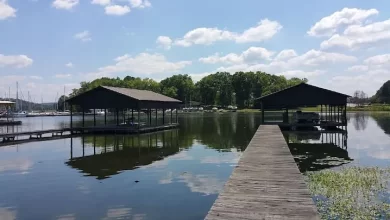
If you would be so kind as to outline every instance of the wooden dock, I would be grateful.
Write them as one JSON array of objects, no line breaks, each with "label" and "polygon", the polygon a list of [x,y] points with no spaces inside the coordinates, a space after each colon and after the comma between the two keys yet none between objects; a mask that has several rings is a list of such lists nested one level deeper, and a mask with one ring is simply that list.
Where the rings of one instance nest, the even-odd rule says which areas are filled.
[{"label": "wooden dock", "polygon": [[180,125],[173,122],[173,124],[168,124],[157,126],[147,126],[138,128],[134,127],[126,126],[108,126],[86,127],[69,128],[55,129],[42,130],[22,132],[6,133],[0,133],[0,137],[3,143],[9,143],[19,141],[27,142],[25,141],[34,139],[43,140],[54,137],[68,137],[73,134],[133,134],[154,132],[164,130],[176,128]]},{"label": "wooden dock", "polygon": [[310,193],[300,172],[296,164],[280,129],[277,125],[261,125],[258,129],[242,156],[237,166],[234,170],[228,181],[206,217],[207,220],[224,220],[243,219],[247,220],[264,219],[320,219],[317,210]]}]

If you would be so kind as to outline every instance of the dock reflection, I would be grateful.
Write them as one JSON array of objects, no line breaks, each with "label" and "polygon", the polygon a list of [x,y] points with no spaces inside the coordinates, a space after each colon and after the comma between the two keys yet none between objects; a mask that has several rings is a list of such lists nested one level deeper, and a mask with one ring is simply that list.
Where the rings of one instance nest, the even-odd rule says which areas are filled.
[{"label": "dock reflection", "polygon": [[[86,176],[92,176],[99,180],[108,178],[121,172],[127,170],[133,170],[163,159],[180,151],[178,143],[178,130],[172,130],[170,131],[160,132],[151,134],[139,135],[129,135],[93,136],[85,136],[75,139],[76,138],[71,139],[70,154],[70,159],[65,164],[73,168],[78,170]],[[78,157],[74,157],[73,152],[73,142],[78,140],[77,139],[81,140],[82,150],[82,155]],[[88,147],[90,153],[86,153]],[[90,149],[93,148],[93,153]]]},{"label": "dock reflection", "polygon": [[309,171],[318,171],[320,170],[338,167],[349,163],[354,160],[349,157],[347,149],[347,137],[348,139],[347,131],[343,130],[335,131],[322,131],[310,131],[288,132],[283,133],[292,154],[299,168],[302,173]]}]

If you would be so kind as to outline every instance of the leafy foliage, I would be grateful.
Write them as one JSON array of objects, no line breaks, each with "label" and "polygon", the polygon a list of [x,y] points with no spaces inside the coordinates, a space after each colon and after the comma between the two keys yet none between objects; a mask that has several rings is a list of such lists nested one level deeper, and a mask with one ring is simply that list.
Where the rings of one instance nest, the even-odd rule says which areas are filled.
[{"label": "leafy foliage", "polygon": [[382,86],[372,98],[374,102],[390,104],[390,79],[389,81],[385,82]]},{"label": "leafy foliage", "polygon": [[196,101],[200,102],[204,105],[216,105],[220,106],[237,105],[241,108],[248,108],[253,106],[253,99],[303,82],[307,82],[307,79],[301,79],[297,78],[287,79],[283,76],[278,76],[261,72],[238,72],[232,75],[227,72],[219,72],[207,76],[195,84],[190,76],[185,74],[174,75],[163,80],[160,83],[148,78],[142,79],[137,77],[127,76],[122,79],[118,78],[109,78],[105,77],[89,82],[81,82],[79,89],[74,89],[71,96],[74,96],[99,86],[108,86],[121,87],[154,91],[180,100],[187,103],[191,101]]}]

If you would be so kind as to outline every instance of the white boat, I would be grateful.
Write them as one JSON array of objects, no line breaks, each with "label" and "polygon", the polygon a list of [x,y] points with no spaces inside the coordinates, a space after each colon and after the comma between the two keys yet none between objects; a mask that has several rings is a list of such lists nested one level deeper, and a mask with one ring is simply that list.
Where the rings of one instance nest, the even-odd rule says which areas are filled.
[{"label": "white boat", "polygon": [[25,117],[27,116],[27,112],[25,111],[18,111],[20,112],[15,112],[11,113],[11,116],[14,117],[18,118]]},{"label": "white boat", "polygon": [[105,115],[105,111],[100,110],[95,112],[97,116],[98,115]]},{"label": "white boat", "polygon": [[214,107],[212,109],[213,112],[217,112],[218,110],[218,108]]}]

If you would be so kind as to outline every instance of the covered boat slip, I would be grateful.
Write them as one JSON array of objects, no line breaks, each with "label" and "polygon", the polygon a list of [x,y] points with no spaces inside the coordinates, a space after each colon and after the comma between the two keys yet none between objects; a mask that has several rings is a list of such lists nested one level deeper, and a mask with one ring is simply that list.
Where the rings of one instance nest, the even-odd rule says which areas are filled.
[{"label": "covered boat slip", "polygon": [[[177,127],[178,123],[177,114],[177,110],[182,102],[178,100],[151,91],[114,87],[100,86],[96,88],[71,98],[67,102],[69,103],[71,111],[70,121],[70,129],[76,133],[92,132],[97,133],[123,133],[146,132],[161,130]],[[73,116],[73,111],[76,106],[82,110],[82,116],[81,125],[74,126]],[[85,122],[85,111],[93,109],[93,126],[87,126]],[[96,110],[104,110],[104,124],[98,124],[96,118]],[[107,121],[109,111],[114,113],[114,120]],[[162,113],[159,120],[158,112]]]},{"label": "covered boat slip", "polygon": [[[0,133],[4,133],[2,126],[7,126],[18,125],[22,124],[22,122],[17,120],[14,120],[14,117],[9,115],[11,107],[15,106],[15,102],[7,101],[0,101]],[[7,130],[8,128],[4,129]]]},{"label": "covered boat slip", "polygon": [[[255,99],[255,107],[262,110],[262,124],[277,124],[283,127],[287,127],[291,128],[296,127],[306,127],[319,126],[325,128],[335,128],[339,126],[346,126],[347,121],[346,116],[347,99],[349,96],[344,94],[325,89],[304,83],[302,83],[283,90]],[[289,110],[294,110],[306,107],[317,107],[320,106],[320,110],[318,118],[312,117],[313,121],[309,120],[304,123],[296,120],[296,114],[300,114],[299,112],[294,114],[294,118],[289,115]],[[266,113],[270,113],[272,110],[273,117],[266,117]]]}]

